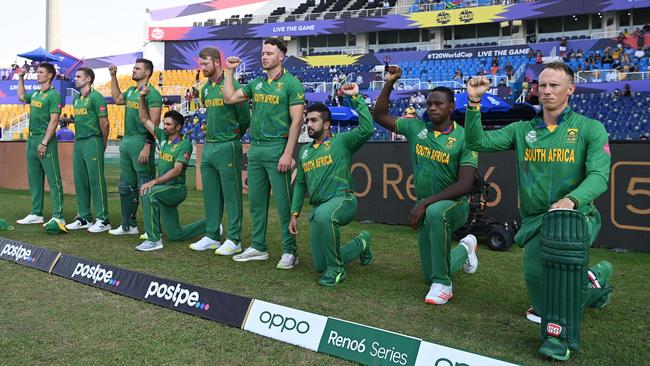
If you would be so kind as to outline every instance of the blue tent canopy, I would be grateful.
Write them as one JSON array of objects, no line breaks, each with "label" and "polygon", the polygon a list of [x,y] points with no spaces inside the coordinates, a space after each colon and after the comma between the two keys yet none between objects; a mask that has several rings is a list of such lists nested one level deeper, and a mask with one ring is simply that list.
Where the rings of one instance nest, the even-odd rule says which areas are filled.
[{"label": "blue tent canopy", "polygon": [[58,56],[50,54],[46,50],[39,46],[37,49],[22,54],[18,54],[17,56],[28,59],[36,61],[53,61],[55,62],[63,60],[63,57]]},{"label": "blue tent canopy", "polygon": [[[498,96],[486,93],[483,96],[481,100],[481,112],[508,112],[511,108],[510,104]],[[466,92],[455,94],[455,110],[460,112],[465,113],[468,100],[468,96]]]}]

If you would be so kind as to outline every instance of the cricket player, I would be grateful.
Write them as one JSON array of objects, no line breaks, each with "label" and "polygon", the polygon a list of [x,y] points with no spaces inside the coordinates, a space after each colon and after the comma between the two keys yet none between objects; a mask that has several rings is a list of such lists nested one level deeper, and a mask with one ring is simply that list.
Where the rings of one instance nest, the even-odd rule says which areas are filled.
[{"label": "cricket player", "polygon": [[155,177],[154,139],[147,131],[139,119],[139,93],[146,86],[149,90],[147,102],[149,115],[152,121],[159,121],[162,107],[162,96],[149,82],[153,72],[153,64],[150,60],[142,58],[136,60],[132,72],[132,78],[138,85],[130,87],[122,94],[117,78],[117,67],[113,65],[109,66],[109,70],[111,77],[111,93],[115,104],[125,105],[125,119],[124,136],[119,146],[120,156],[120,181],[118,186],[121,208],[121,225],[117,228],[108,231],[110,235],[136,235],[140,233],[137,228],[136,215],[139,199],[139,191],[141,186]]},{"label": "cricket player", "polygon": [[54,232],[58,230],[65,231],[65,222],[63,214],[63,190],[58,157],[58,144],[55,134],[59,121],[62,106],[60,94],[53,88],[52,82],[56,74],[54,66],[49,63],[40,63],[36,71],[37,80],[41,89],[26,93],[24,79],[27,69],[23,67],[19,72],[19,78],[17,94],[20,101],[30,104],[29,134],[26,145],[26,156],[28,179],[32,203],[31,212],[25,218],[17,220],[17,224],[34,224],[43,223],[44,178],[47,176],[52,204],[52,218],[44,225],[49,233],[50,227]]},{"label": "cricket player", "polygon": [[287,51],[286,43],[279,38],[269,38],[264,41],[261,61],[266,75],[251,81],[241,88],[235,90],[233,72],[242,62],[236,57],[229,57],[224,75],[225,80],[223,91],[224,99],[227,104],[241,103],[249,99],[252,101],[251,142],[248,154],[248,192],[252,222],[252,245],[242,253],[232,257],[236,261],[267,260],[269,256],[266,235],[270,189],[272,190],[280,224],[282,244],[282,256],[276,267],[280,269],[290,269],[298,264],[297,250],[295,238],[288,230],[290,219],[291,191],[291,175],[292,157],[300,131],[304,113],[304,90],[300,81],[284,69],[282,65]]},{"label": "cricket player", "polygon": [[401,77],[402,71],[398,66],[391,66],[388,70],[384,87],[376,103],[374,111],[374,119],[383,126],[393,132],[404,135],[408,141],[413,168],[413,180],[415,187],[417,202],[409,214],[409,224],[418,234],[418,242],[422,269],[426,282],[431,287],[425,298],[426,303],[441,305],[445,304],[454,296],[451,275],[462,267],[465,272],[471,274],[477,270],[478,260],[476,253],[477,241],[473,235],[466,236],[452,249],[452,233],[466,223],[469,210],[467,194],[471,191],[477,170],[478,154],[467,147],[465,143],[464,129],[451,119],[451,114],[455,108],[453,91],[443,87],[436,88],[427,96],[427,121],[416,118],[395,118],[389,114],[389,97],[396,81]]},{"label": "cricket player", "polygon": [[481,125],[480,100],[489,88],[489,81],[482,77],[474,78],[466,85],[469,99],[465,123],[467,144],[470,148],[480,151],[492,151],[515,150],[522,225],[514,241],[524,248],[523,268],[525,281],[532,307],[531,312],[541,316],[541,338],[543,342],[539,350],[542,355],[558,360],[568,360],[571,352],[579,349],[582,310],[586,306],[601,308],[606,306],[611,296],[610,278],[613,272],[611,264],[605,260],[588,270],[589,249],[601,227],[601,216],[592,202],[606,191],[609,179],[611,159],[607,133],[602,123],[576,113],[568,106],[568,100],[575,90],[573,71],[566,64],[554,62],[545,65],[539,77],[539,90],[542,112],[532,120],[513,123],[497,131],[484,132]]},{"label": "cricket player", "polygon": [[336,135],[330,132],[331,116],[329,109],[323,104],[313,104],[307,108],[306,123],[309,137],[313,139],[312,144],[305,144],[300,151],[295,185],[291,209],[292,215],[289,227],[290,234],[298,235],[298,222],[306,191],[309,195],[313,207],[309,219],[313,260],[316,271],[323,274],[318,283],[325,286],[335,286],[346,278],[344,264],[358,258],[363,266],[369,264],[372,259],[370,234],[366,229],[345,245],[341,246],[339,228],[349,223],[357,214],[357,199],[354,193],[354,185],[351,173],[351,157],[368,139],[372,135],[374,127],[371,115],[357,84],[345,84],[342,88],[345,95],[352,97],[352,104],[359,114],[359,127]]},{"label": "cricket player", "polygon": [[[106,182],[104,171],[104,155],[110,128],[106,103],[103,96],[92,88],[95,77],[94,71],[90,68],[82,67],[77,70],[74,82],[80,94],[73,99],[76,138],[74,146],[73,161],[73,170],[76,200],[78,213],[73,222],[65,226],[70,230],[85,229],[92,233],[98,233],[110,230]],[[93,218],[90,208],[91,204],[91,197],[94,208],[96,221],[92,224]]]},{"label": "cricket player", "polygon": [[140,251],[152,251],[164,248],[161,236],[161,227],[164,227],[166,235],[170,241],[182,241],[199,235],[205,232],[205,219],[180,227],[177,207],[184,201],[187,195],[186,182],[186,171],[192,152],[192,143],[180,134],[185,119],[178,111],[169,111],[165,113],[163,121],[164,129],[158,128],[155,123],[151,120],[147,103],[150,90],[145,86],[139,96],[139,118],[146,130],[155,136],[156,142],[159,149],[158,174],[156,178],[142,184],[139,192],[142,197],[143,204],[145,231],[148,238],[135,248]]},{"label": "cricket player", "polygon": [[[241,252],[242,206],[242,145],[240,139],[250,125],[250,109],[247,101],[237,104],[225,104],[223,96],[224,79],[220,51],[213,47],[206,47],[199,52],[199,63],[203,73],[208,79],[201,91],[200,95],[207,112],[207,130],[200,163],[206,221],[206,232],[204,237],[189,246],[194,250],[215,249],[215,254],[224,255],[232,255]],[[228,215],[227,237],[224,243],[220,243],[220,229],[225,205]],[[234,81],[235,88],[240,88],[239,82]]]}]

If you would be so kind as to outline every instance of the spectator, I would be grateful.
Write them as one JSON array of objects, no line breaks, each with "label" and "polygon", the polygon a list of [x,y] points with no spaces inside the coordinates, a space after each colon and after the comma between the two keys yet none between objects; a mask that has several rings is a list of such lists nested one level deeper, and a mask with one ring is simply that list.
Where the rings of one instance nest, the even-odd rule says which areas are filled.
[{"label": "spectator", "polygon": [[490,70],[490,74],[493,75],[498,75],[500,71],[500,69],[497,62],[493,62],[491,67]]},{"label": "spectator", "polygon": [[75,136],[74,132],[68,129],[68,123],[66,122],[60,121],[59,125],[60,127],[58,131],[56,133],[56,137],[58,141],[73,141],[75,137]]},{"label": "spectator", "polygon": [[644,27],[642,29],[643,32],[647,34],[650,33],[650,23],[645,23]]},{"label": "spectator", "polygon": [[417,96],[416,94],[412,94],[409,99],[409,103],[412,105],[416,103],[417,103]]},{"label": "spectator", "polygon": [[463,75],[460,69],[456,69],[455,74],[454,72],[453,80],[461,80],[463,79]]},{"label": "spectator", "polygon": [[567,42],[568,44],[566,37],[562,37],[559,48],[560,55],[559,56],[563,58],[567,50]]},{"label": "spectator", "polygon": [[415,118],[416,116],[416,111],[413,105],[411,105],[405,110],[404,114],[404,118]]},{"label": "spectator", "polygon": [[514,69],[510,61],[508,61],[505,66],[504,69],[505,75],[508,76],[508,80],[512,80],[512,78],[514,74]]},{"label": "spectator", "polygon": [[[428,80],[428,89],[433,89],[434,87],[434,82],[433,84],[432,80]],[[650,69],[650,66],[649,67]]]},{"label": "spectator", "polygon": [[584,57],[584,53],[583,53],[582,49],[578,49],[576,53],[575,54],[575,58],[580,59],[582,59]]},{"label": "spectator", "polygon": [[192,87],[192,98],[193,110],[195,110],[199,108],[199,90],[194,87]]},{"label": "spectator", "polygon": [[639,68],[638,67],[635,63],[632,63],[629,68],[629,72],[640,72]]},{"label": "spectator", "polygon": [[400,82],[398,86],[397,85],[396,90],[404,90],[404,84]]},{"label": "spectator", "polygon": [[375,81],[382,81],[382,78],[381,73],[377,72],[375,75]]},{"label": "spectator", "polygon": [[530,61],[534,59],[536,55],[535,56],[535,52],[531,49],[529,49],[528,54],[528,61]]},{"label": "spectator", "polygon": [[604,54],[601,61],[604,64],[609,64],[613,63],[613,59],[611,55],[610,56],[609,51],[606,50],[604,53]]},{"label": "spectator", "polygon": [[618,44],[616,49],[613,51],[612,55],[612,59],[615,60],[619,60],[620,57],[623,52],[622,45],[620,44]]},{"label": "spectator", "polygon": [[622,96],[627,97],[631,97],[633,96],[631,91],[630,84],[625,84],[624,89],[622,92]]},{"label": "spectator", "polygon": [[543,56],[542,55],[541,50],[538,49],[536,52],[535,57],[535,62],[538,64],[542,64],[543,60]]},{"label": "spectator", "polygon": [[416,103],[421,104],[425,103],[426,99],[423,93],[419,91],[418,91],[416,99]]},{"label": "spectator", "polygon": [[533,80],[530,90],[530,94],[528,102],[531,104],[535,105],[539,105],[538,86],[538,82],[537,80]]},{"label": "spectator", "polygon": [[196,76],[195,77],[195,81],[197,85],[200,81],[200,70],[197,70]]},{"label": "spectator", "polygon": [[386,9],[390,8],[390,2],[388,0],[384,0],[383,3],[383,8]]},{"label": "spectator", "polygon": [[621,89],[616,88],[613,94],[614,97],[621,97],[622,95],[621,91],[619,90]]},{"label": "spectator", "polygon": [[159,90],[161,90],[162,92],[163,84],[163,74],[161,71],[159,75],[158,82]]}]

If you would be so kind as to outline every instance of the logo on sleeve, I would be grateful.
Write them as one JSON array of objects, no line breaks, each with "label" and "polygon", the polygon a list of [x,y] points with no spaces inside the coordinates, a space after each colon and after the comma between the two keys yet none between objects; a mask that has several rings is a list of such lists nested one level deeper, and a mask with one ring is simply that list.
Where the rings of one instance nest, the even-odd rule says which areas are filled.
[{"label": "logo on sleeve", "polygon": [[190,154],[187,152],[185,152],[184,155],[185,159],[188,160],[190,159]]},{"label": "logo on sleeve", "polygon": [[604,152],[611,156],[611,152],[610,147],[608,143],[606,143],[603,148]]},{"label": "logo on sleeve", "polygon": [[106,107],[104,106],[100,106],[99,110],[101,111],[99,112],[104,112],[106,111]]}]

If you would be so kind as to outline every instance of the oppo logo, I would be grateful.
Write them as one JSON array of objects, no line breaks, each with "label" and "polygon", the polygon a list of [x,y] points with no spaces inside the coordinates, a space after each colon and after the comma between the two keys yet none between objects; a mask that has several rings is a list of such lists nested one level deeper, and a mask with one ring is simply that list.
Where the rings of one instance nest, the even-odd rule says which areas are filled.
[{"label": "oppo logo", "polygon": [[444,358],[440,358],[435,362],[434,366],[471,366],[465,363],[461,363],[457,362],[455,363],[448,359]]},{"label": "oppo logo", "polygon": [[183,288],[180,284],[170,285],[163,283],[160,284],[156,281],[151,281],[144,298],[146,299],[153,295],[157,298],[172,301],[174,307],[187,304],[187,306],[194,307],[198,309],[207,311],[210,307],[210,305],[199,301],[199,293],[195,291],[191,291]]},{"label": "oppo logo", "polygon": [[111,285],[112,286],[119,286],[120,282],[119,280],[113,279],[113,271],[102,268],[100,264],[93,266],[79,262],[76,266],[71,276],[71,278],[78,276],[91,280],[94,285],[98,282]]},{"label": "oppo logo", "polygon": [[292,331],[294,330],[300,334],[305,334],[309,332],[310,326],[308,322],[304,321],[297,321],[296,319],[289,317],[285,317],[279,314],[273,314],[268,311],[265,311],[260,314],[259,318],[260,322],[264,324],[268,324],[268,329],[275,328],[279,328],[280,332],[281,333],[285,331]]},{"label": "oppo logo", "polygon": [[34,263],[37,259],[31,256],[32,252],[30,249],[25,248],[21,245],[17,246],[9,244],[6,244],[0,253],[0,256],[4,255],[8,255],[16,260],[21,260]]}]

